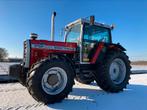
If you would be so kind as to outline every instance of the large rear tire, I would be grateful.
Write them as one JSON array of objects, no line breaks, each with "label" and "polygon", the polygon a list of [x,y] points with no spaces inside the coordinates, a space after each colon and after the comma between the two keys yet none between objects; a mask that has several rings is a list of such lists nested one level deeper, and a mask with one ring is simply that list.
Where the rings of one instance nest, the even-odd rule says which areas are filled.
[{"label": "large rear tire", "polygon": [[68,96],[68,95],[70,91],[71,93],[74,82],[74,72],[71,66],[69,65],[65,62],[58,60],[47,60],[43,62],[39,64],[39,63],[30,70],[30,73],[28,77],[27,83],[27,87],[29,92],[32,96],[35,99],[40,102],[42,102],[46,104],[55,103],[55,102],[59,102],[64,99],[64,98]]},{"label": "large rear tire", "polygon": [[129,70],[131,69],[130,62],[128,59],[128,57],[124,52],[120,51],[111,51],[107,53],[104,59],[106,60],[104,61],[103,61],[97,64],[97,69],[95,75],[97,84],[98,84],[99,87],[108,92],[116,92],[123,91],[124,87],[125,89],[128,83],[129,83],[130,75],[131,71]]}]

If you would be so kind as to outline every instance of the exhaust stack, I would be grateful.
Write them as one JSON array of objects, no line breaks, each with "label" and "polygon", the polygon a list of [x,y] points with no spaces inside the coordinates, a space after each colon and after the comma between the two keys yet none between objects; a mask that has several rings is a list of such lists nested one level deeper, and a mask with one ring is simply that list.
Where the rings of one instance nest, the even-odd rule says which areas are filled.
[{"label": "exhaust stack", "polygon": [[54,28],[55,20],[56,12],[54,12],[52,13],[51,24],[51,41],[54,41]]}]

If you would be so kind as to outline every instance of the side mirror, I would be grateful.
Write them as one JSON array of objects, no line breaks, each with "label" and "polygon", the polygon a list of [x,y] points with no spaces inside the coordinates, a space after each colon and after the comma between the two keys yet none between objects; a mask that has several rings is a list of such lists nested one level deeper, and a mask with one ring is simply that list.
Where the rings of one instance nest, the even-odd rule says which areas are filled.
[{"label": "side mirror", "polygon": [[95,19],[95,17],[94,16],[90,16],[90,25],[94,25]]}]

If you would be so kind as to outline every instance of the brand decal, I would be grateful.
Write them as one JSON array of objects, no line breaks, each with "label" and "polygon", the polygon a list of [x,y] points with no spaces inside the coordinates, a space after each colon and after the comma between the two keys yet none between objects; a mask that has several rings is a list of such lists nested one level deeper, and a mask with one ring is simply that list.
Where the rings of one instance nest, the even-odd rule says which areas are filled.
[{"label": "brand decal", "polygon": [[76,48],[71,47],[59,46],[55,46],[42,44],[32,44],[31,46],[32,48],[43,49],[56,50],[70,51],[76,51]]}]

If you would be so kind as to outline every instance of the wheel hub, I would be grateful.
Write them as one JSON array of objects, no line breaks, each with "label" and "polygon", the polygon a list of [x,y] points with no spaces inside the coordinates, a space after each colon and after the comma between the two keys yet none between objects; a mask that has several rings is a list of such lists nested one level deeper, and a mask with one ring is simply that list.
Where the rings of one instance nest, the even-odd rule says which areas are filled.
[{"label": "wheel hub", "polygon": [[125,64],[123,60],[119,58],[117,58],[113,60],[110,66],[109,72],[111,80],[116,84],[121,84],[119,83],[123,82],[124,79],[126,75],[126,68]]},{"label": "wheel hub", "polygon": [[42,87],[44,91],[48,94],[55,95],[59,93],[66,87],[67,81],[67,75],[65,71],[61,68],[57,67],[53,67],[49,69],[44,73],[44,74],[42,78]]},{"label": "wheel hub", "polygon": [[49,75],[47,80],[48,84],[52,86],[56,85],[59,81],[59,79],[57,75],[56,74],[53,74]]},{"label": "wheel hub", "polygon": [[113,80],[114,80],[118,77],[119,73],[120,69],[119,71],[119,67],[114,61],[111,65],[111,70],[110,74],[111,74]]}]

